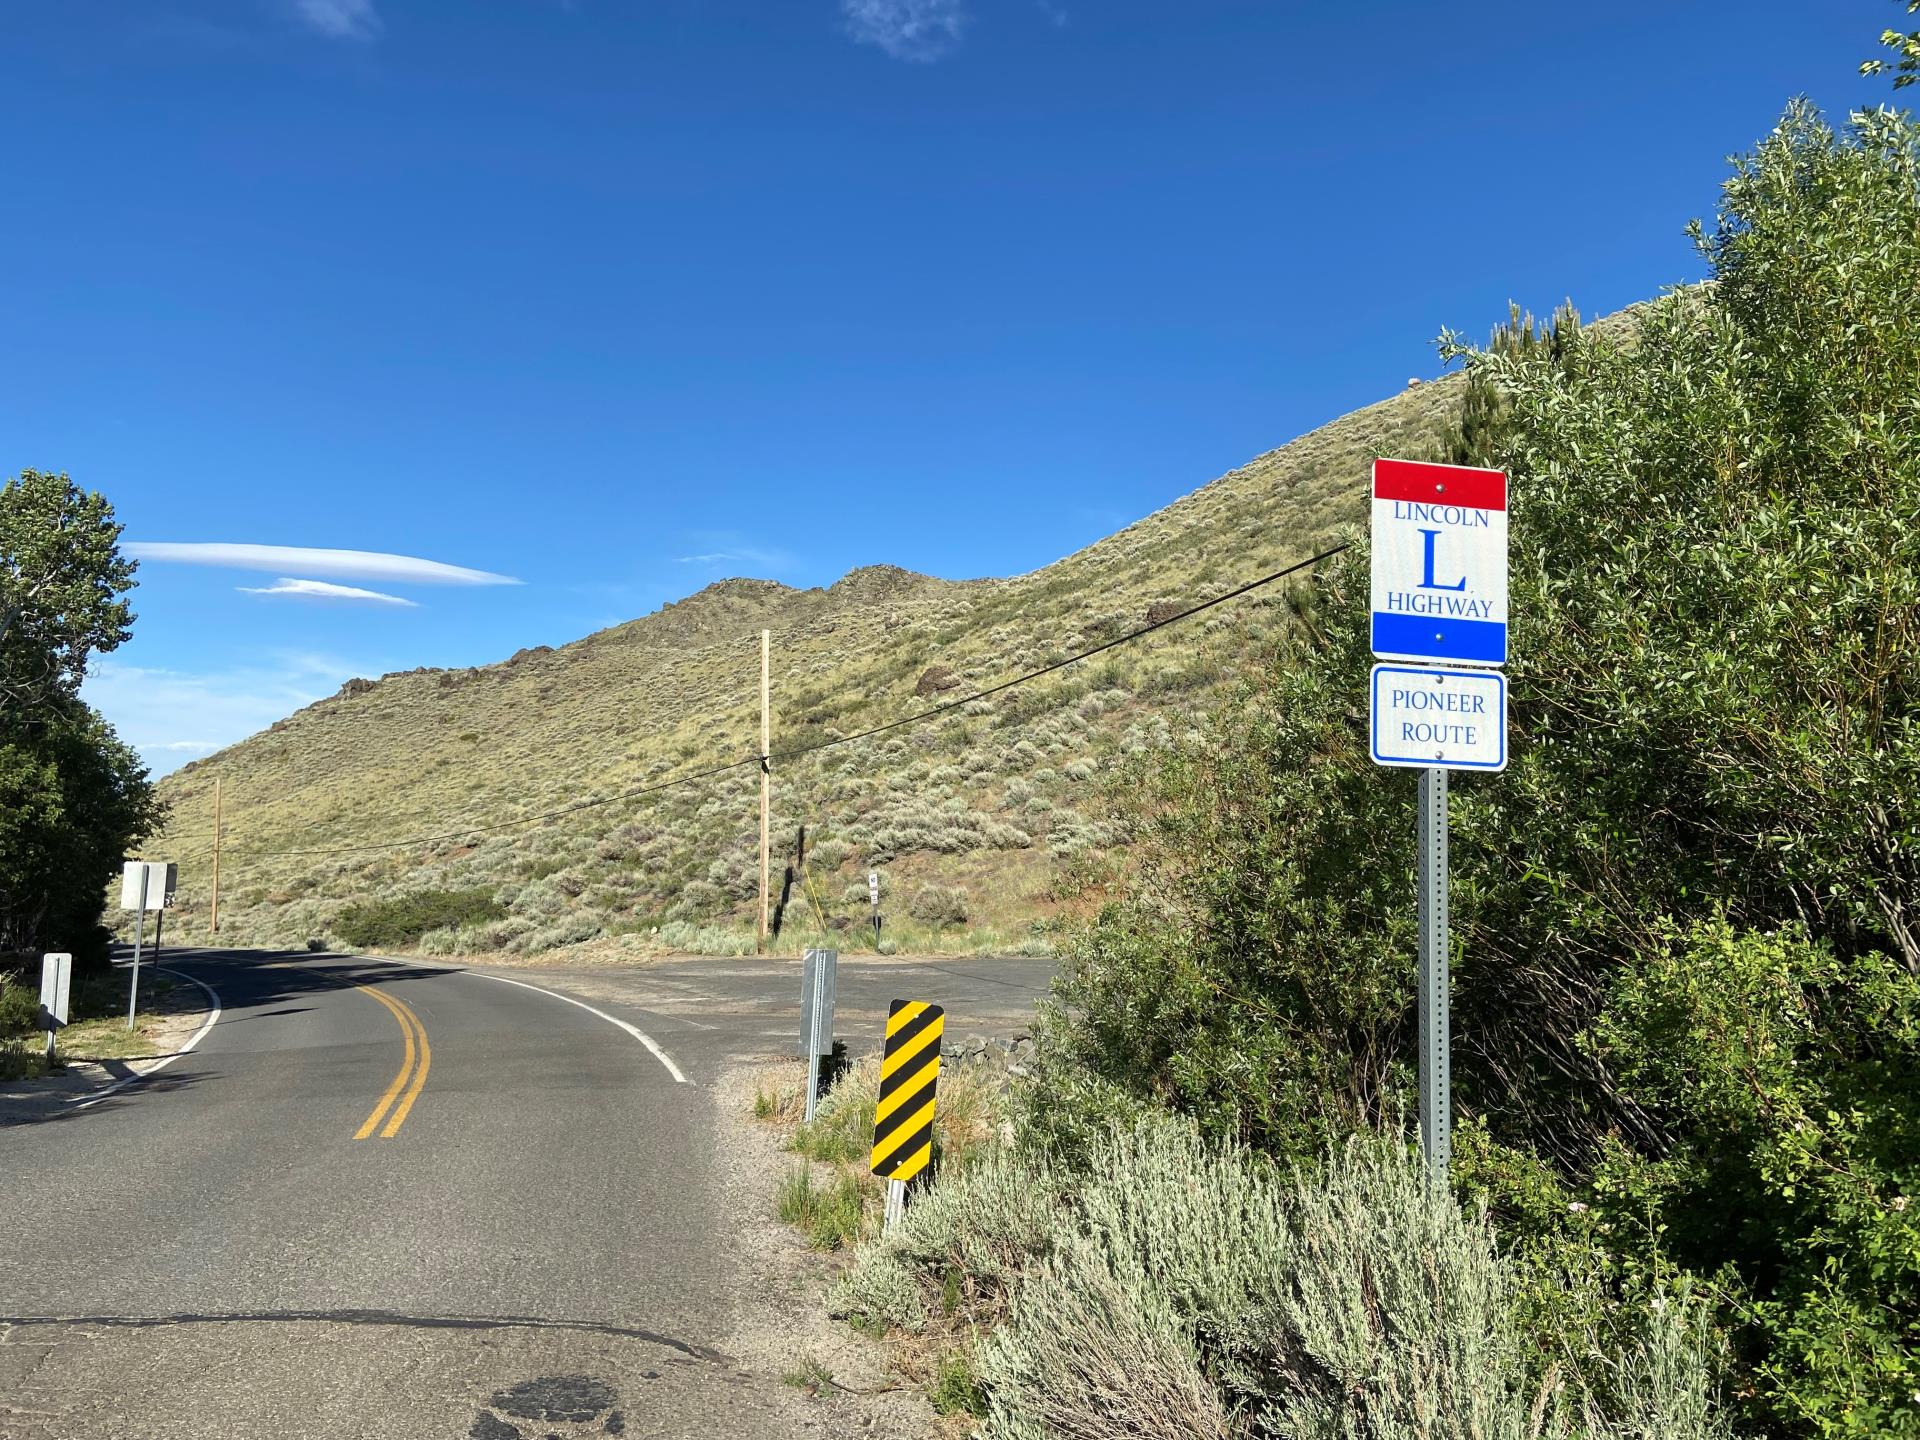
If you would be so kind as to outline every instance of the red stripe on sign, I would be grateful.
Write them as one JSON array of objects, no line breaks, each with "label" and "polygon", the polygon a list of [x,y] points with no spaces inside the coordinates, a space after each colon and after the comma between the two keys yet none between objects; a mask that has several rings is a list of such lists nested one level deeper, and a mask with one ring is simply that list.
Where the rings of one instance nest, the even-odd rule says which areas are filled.
[{"label": "red stripe on sign", "polygon": [[1443,503],[1483,509],[1506,510],[1507,478],[1502,471],[1382,458],[1373,463],[1373,496],[1380,499]]}]

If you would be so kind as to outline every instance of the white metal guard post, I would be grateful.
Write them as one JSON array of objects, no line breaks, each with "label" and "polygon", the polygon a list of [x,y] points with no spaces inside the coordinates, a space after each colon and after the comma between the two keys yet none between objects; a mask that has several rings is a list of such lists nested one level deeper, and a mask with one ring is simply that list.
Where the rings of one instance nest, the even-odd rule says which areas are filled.
[{"label": "white metal guard post", "polygon": [[136,945],[131,972],[127,1030],[132,1031],[135,1027],[139,973],[141,964],[144,934],[144,918],[147,906],[150,868],[142,863],[139,896],[139,907],[136,923]]}]

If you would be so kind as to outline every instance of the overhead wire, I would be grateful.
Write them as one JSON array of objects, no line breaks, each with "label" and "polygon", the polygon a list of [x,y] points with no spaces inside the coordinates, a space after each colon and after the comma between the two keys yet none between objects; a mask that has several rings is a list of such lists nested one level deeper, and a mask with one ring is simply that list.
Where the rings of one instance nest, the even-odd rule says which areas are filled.
[{"label": "overhead wire", "polygon": [[409,838],[336,847],[258,851],[229,851],[222,856],[238,866],[254,861],[280,858],[337,856],[409,848],[535,825],[607,805],[633,800],[745,768],[768,765],[859,742],[906,727],[921,724],[970,704],[1002,693],[1113,650],[1322,563],[1351,548],[1352,542],[1344,542],[1088,649],[910,715],[857,732],[802,746],[756,754],[662,781],[510,819]]}]

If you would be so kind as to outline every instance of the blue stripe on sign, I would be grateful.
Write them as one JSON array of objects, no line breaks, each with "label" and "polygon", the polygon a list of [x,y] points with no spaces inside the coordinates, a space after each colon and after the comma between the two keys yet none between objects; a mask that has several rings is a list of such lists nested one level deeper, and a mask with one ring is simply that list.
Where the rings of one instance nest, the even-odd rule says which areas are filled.
[{"label": "blue stripe on sign", "polygon": [[1438,660],[1460,660],[1502,665],[1506,661],[1507,627],[1504,623],[1407,615],[1375,611],[1372,615],[1372,651],[1383,658],[1417,657]]}]

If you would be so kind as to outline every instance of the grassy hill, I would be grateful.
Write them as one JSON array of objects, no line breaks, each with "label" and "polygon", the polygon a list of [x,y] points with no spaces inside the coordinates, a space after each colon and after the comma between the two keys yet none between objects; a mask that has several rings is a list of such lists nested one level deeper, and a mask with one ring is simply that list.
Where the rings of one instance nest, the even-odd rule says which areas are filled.
[{"label": "grassy hill", "polygon": [[[1377,454],[1423,454],[1461,394],[1458,377],[1411,388],[1272,451],[1114,535],[1038,571],[1007,579],[948,582],[882,566],[856,570],[827,589],[797,590],[764,580],[724,580],[681,602],[558,649],[524,651],[488,668],[414,671],[357,681],[255,736],[166,778],[172,825],[147,851],[180,859],[182,884],[172,929],[185,940],[206,933],[214,778],[223,780],[222,939],[241,944],[342,938],[343,911],[394,903],[423,890],[472,892],[450,910],[468,922],[425,934],[422,950],[447,953],[751,949],[757,890],[758,778],[754,767],[526,826],[512,822],[754,755],[758,742],[758,630],[773,631],[774,750],[797,748],[905,716],[1139,627],[1153,606],[1189,606],[1315,552],[1339,527],[1363,520],[1368,461]],[[808,825],[815,895],[842,945],[863,945],[867,869],[881,870],[888,939],[902,947],[1042,945],[1060,874],[1124,843],[1082,809],[1104,770],[1123,754],[1156,744],[1205,706],[1250,644],[1287,621],[1286,594],[1277,585],[1099,657],[932,721],[775,767],[775,885],[797,824]],[[779,948],[815,943],[821,929],[797,894]]]}]

